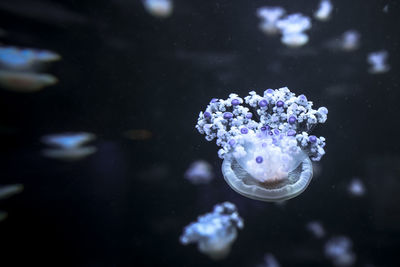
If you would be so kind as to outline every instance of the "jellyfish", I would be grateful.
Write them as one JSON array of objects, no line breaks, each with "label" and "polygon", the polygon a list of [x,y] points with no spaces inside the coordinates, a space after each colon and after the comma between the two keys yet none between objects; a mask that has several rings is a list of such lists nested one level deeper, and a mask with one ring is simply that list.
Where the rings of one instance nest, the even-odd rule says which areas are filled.
[{"label": "jellyfish", "polygon": [[225,180],[231,188],[240,194],[249,198],[264,201],[283,201],[294,197],[302,193],[307,187],[311,180],[313,172],[311,160],[319,161],[324,154],[325,138],[309,134],[316,124],[323,123],[327,120],[328,109],[322,106],[315,111],[312,107],[312,102],[307,100],[306,96],[302,95],[297,96],[286,87],[274,90],[270,89],[266,90],[262,97],[252,90],[243,100],[236,94],[230,94],[228,99],[212,99],[204,112],[200,112],[196,128],[209,141],[216,139],[216,144],[221,147],[218,152],[219,157],[223,159],[222,172]]},{"label": "jellyfish", "polygon": [[333,262],[335,266],[341,266],[341,267],[353,265],[356,259],[355,255],[352,251],[352,242],[348,237],[344,236],[338,236],[332,238],[326,242],[325,247],[325,253],[326,257],[331,259]]},{"label": "jellyfish", "polygon": [[311,28],[311,22],[310,18],[299,13],[295,13],[287,16],[284,18],[277,21],[276,24],[277,28],[279,28],[282,34],[281,42],[290,47],[297,47],[305,45],[308,41],[308,36],[303,32]]},{"label": "jellyfish", "polygon": [[207,162],[208,161],[201,160],[197,160],[192,163],[187,170],[184,175],[184,177],[192,183],[195,184],[204,184],[208,183],[214,178],[212,165]]},{"label": "jellyfish", "polygon": [[257,14],[262,20],[259,26],[260,29],[265,33],[270,35],[275,34],[279,32],[279,30],[276,26],[276,23],[280,17],[284,15],[285,11],[282,7],[270,7],[264,6],[266,7],[262,7],[257,10]]},{"label": "jellyfish", "polygon": [[325,232],[324,228],[320,222],[318,221],[311,221],[307,223],[306,228],[309,231],[317,238],[319,239],[324,237],[325,236]]},{"label": "jellyfish", "polygon": [[370,73],[375,74],[384,73],[390,70],[390,66],[387,64],[388,52],[383,50],[382,51],[378,51],[370,53],[369,52],[367,60],[371,65],[371,66],[369,70]]},{"label": "jellyfish", "polygon": [[28,72],[10,71],[4,71],[0,70],[0,85],[5,89],[14,91],[19,92],[35,92],[40,90],[48,86],[56,84],[58,81],[58,79],[52,75],[48,74],[41,74]]},{"label": "jellyfish", "polygon": [[354,30],[349,30],[345,32],[344,32],[341,39],[341,46],[343,50],[348,51],[352,51],[358,48],[359,47],[360,39],[360,34],[358,31]]},{"label": "jellyfish", "polygon": [[57,78],[52,75],[43,73],[38,73],[37,71],[43,68],[44,64],[61,59],[61,56],[54,52],[46,50],[42,50],[27,48],[19,48],[11,46],[0,47],[0,84],[3,88],[19,92],[35,92],[40,90],[47,86],[53,85],[58,82]]},{"label": "jellyfish", "polygon": [[60,55],[54,52],[47,50],[42,50],[27,48],[19,48],[11,46],[0,47],[0,66],[5,69],[22,70],[29,70],[32,68],[37,67],[38,64],[46,62],[58,61],[61,57]]},{"label": "jellyfish", "polygon": [[43,137],[41,142],[57,148],[51,148],[43,150],[43,155],[47,157],[68,161],[78,160],[86,157],[94,153],[97,149],[93,146],[82,146],[86,143],[95,139],[95,135],[90,133],[82,132],[80,133],[69,133],[49,135]]},{"label": "jellyfish", "polygon": [[256,266],[258,267],[280,267],[280,265],[278,261],[274,255],[270,253],[266,253],[264,256],[264,260],[263,264],[260,264]]},{"label": "jellyfish", "polygon": [[237,236],[237,229],[242,229],[244,226],[242,218],[239,215],[235,205],[229,202],[225,202],[220,204],[215,205],[212,212],[199,216],[197,222],[194,222],[185,227],[183,233],[180,238],[180,242],[184,245],[191,243],[197,243],[199,251],[205,254],[215,260],[223,259],[229,254],[231,247]]},{"label": "jellyfish", "polygon": [[5,199],[10,197],[23,191],[23,185],[21,184],[12,184],[14,185],[10,185],[0,186],[0,199]]},{"label": "jellyfish", "polygon": [[329,19],[333,8],[332,4],[330,0],[321,0],[318,10],[314,13],[314,17],[319,20],[321,21],[325,21]]},{"label": "jellyfish", "polygon": [[366,190],[364,185],[362,181],[358,178],[353,178],[349,185],[348,186],[348,192],[352,195],[358,197],[362,196],[365,194]]},{"label": "jellyfish", "polygon": [[156,17],[163,18],[169,17],[172,13],[173,8],[173,4],[171,0],[143,0],[143,3],[146,10],[152,15]]},{"label": "jellyfish", "polygon": [[[5,199],[10,197],[23,191],[23,185],[21,184],[11,184],[13,185],[8,185],[0,186],[0,199]],[[7,212],[1,211],[0,212],[0,222],[7,218],[8,215]]]}]

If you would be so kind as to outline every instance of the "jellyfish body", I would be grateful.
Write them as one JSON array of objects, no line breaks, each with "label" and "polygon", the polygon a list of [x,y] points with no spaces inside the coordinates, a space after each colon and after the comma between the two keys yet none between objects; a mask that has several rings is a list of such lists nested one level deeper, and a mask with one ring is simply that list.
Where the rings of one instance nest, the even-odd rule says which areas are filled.
[{"label": "jellyfish body", "polygon": [[237,192],[249,198],[265,201],[283,201],[295,197],[304,191],[310,183],[313,174],[311,160],[319,161],[324,154],[325,138],[307,134],[318,123],[323,123],[327,120],[328,109],[322,106],[316,110],[312,109],[312,103],[303,95],[297,96],[286,87],[275,90],[271,89],[266,90],[262,96],[257,94],[253,91],[243,99],[234,94],[230,94],[229,98],[225,100],[212,99],[205,112],[201,112],[196,127],[199,132],[206,135],[206,140],[210,141],[216,138],[216,144],[222,148],[218,151],[219,157],[223,159],[222,172],[227,183]]},{"label": "jellyfish body", "polygon": [[52,75],[48,74],[43,74],[27,72],[11,71],[0,71],[0,85],[5,89],[14,91],[19,92],[26,92],[26,93],[39,91],[45,87],[56,84],[58,81],[58,79]]},{"label": "jellyfish body", "polygon": [[244,153],[234,151],[231,156],[225,157],[222,166],[222,172],[227,183],[237,192],[250,198],[265,201],[283,201],[295,197],[305,190],[312,178],[312,165],[310,160],[297,144],[296,137],[286,136],[282,134],[275,138],[261,133],[262,137],[247,135],[243,143]]},{"label": "jellyfish body", "polygon": [[59,80],[52,75],[44,73],[37,73],[38,70],[42,69],[45,63],[46,63],[58,60],[62,57],[54,52],[46,50],[42,50],[27,48],[19,48],[11,46],[0,47],[0,86],[6,89],[21,92],[35,92],[40,90],[45,87],[56,84]]},{"label": "jellyfish body", "polygon": [[348,192],[352,195],[358,197],[359,197],[363,196],[366,192],[366,190],[364,185],[362,181],[358,178],[353,178],[349,185],[348,186]]},{"label": "jellyfish body", "polygon": [[325,255],[332,260],[335,266],[349,266],[353,265],[356,259],[356,257],[352,250],[352,242],[348,237],[344,236],[336,236],[327,241],[325,245]]},{"label": "jellyfish body", "polygon": [[311,28],[311,22],[310,18],[299,13],[295,13],[287,16],[285,18],[281,19],[276,22],[276,27],[280,29],[281,33],[282,33],[281,42],[290,47],[295,47],[302,46],[308,42],[308,36],[303,32]]},{"label": "jellyfish body", "polygon": [[192,184],[206,184],[210,182],[214,177],[213,173],[213,169],[211,165],[206,161],[202,160],[198,160],[194,162],[193,162],[186,171],[184,175],[185,179],[189,180]]},{"label": "jellyfish body", "polygon": [[341,48],[346,51],[352,51],[358,48],[359,47],[360,39],[360,33],[357,31],[353,30],[349,30],[345,32],[344,32],[341,39],[342,39],[341,44]]},{"label": "jellyfish body", "polygon": [[[8,198],[23,191],[23,187],[24,188],[22,184],[14,184],[10,185],[0,186],[0,200]],[[7,218],[8,215],[7,212],[1,211],[0,212],[0,222]]]},{"label": "jellyfish body", "polygon": [[163,18],[169,17],[172,13],[173,9],[173,4],[171,0],[143,0],[143,3],[146,10],[152,15],[156,17]]},{"label": "jellyfish body", "polygon": [[388,56],[388,52],[383,50],[384,51],[380,51],[369,53],[368,56],[367,60],[371,65],[371,66],[369,70],[370,73],[375,74],[384,73],[390,70],[390,68],[386,61],[387,61]]},{"label": "jellyfish body", "polygon": [[223,259],[229,254],[231,247],[237,236],[237,229],[243,229],[243,221],[238,214],[235,205],[229,202],[225,202],[215,206],[213,212],[200,216],[197,222],[192,223],[185,228],[183,233],[180,238],[180,242],[185,245],[191,243],[197,243],[199,251],[207,255],[211,258],[215,260]]},{"label": "jellyfish body", "polygon": [[257,10],[257,14],[261,19],[262,20],[259,26],[262,31],[267,34],[272,35],[270,34],[275,34],[279,32],[279,30],[276,26],[276,23],[280,17],[284,15],[285,11],[282,7],[262,7]]},{"label": "jellyfish body", "polygon": [[321,21],[325,21],[329,19],[332,11],[333,9],[332,2],[331,4],[330,0],[321,0],[318,10],[314,13],[314,17],[319,20]]},{"label": "jellyfish body", "polygon": [[79,133],[69,133],[49,135],[43,137],[41,141],[56,148],[50,148],[42,150],[43,155],[47,157],[67,161],[72,161],[82,159],[96,152],[96,147],[92,146],[82,146],[86,143],[94,139],[95,139],[95,135],[90,133],[83,132]]}]

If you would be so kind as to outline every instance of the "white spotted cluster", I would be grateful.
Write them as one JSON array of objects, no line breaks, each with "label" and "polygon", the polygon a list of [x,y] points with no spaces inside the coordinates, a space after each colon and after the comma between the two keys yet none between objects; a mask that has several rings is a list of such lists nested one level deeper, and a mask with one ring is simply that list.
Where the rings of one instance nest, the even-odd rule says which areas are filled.
[{"label": "white spotted cluster", "polygon": [[244,141],[243,136],[249,134],[258,134],[264,132],[271,135],[276,135],[276,130],[281,134],[296,137],[298,144],[310,157],[313,161],[319,161],[324,154],[325,138],[308,135],[317,123],[324,123],[327,119],[328,109],[322,106],[316,110],[312,108],[313,103],[307,100],[306,96],[302,95],[297,96],[286,87],[278,89],[267,89],[262,96],[253,91],[243,99],[236,94],[230,94],[228,99],[212,99],[204,112],[200,112],[196,128],[201,134],[205,134],[206,140],[211,141],[216,139],[216,144],[222,148],[218,152],[219,157],[223,158],[229,153],[235,151],[235,153],[245,152],[242,146]]}]

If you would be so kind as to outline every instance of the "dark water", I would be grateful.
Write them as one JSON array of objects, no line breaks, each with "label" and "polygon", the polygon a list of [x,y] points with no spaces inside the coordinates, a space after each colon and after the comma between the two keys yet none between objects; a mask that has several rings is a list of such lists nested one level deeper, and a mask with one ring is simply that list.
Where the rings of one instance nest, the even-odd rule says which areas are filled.
[{"label": "dark water", "polygon": [[[148,15],[140,1],[51,1],[3,0],[0,4],[0,27],[9,32],[0,42],[9,45],[44,48],[56,51],[64,58],[48,69],[61,80],[57,85],[32,95],[0,90],[0,123],[3,127],[0,134],[1,184],[23,183],[25,188],[23,193],[0,203],[0,208],[10,214],[0,225],[1,247],[1,266],[189,266],[254,266],[262,263],[264,253],[273,253],[282,266],[331,266],[331,261],[324,256],[323,245],[331,236],[344,235],[353,240],[353,250],[357,257],[354,266],[399,266],[398,251],[400,244],[400,209],[399,96],[399,4],[395,1],[333,1],[334,9],[330,22],[314,22],[309,32],[310,42],[302,48],[291,50],[280,43],[279,38],[266,36],[258,28],[257,8],[264,5],[284,6],[289,13],[299,12],[311,16],[320,1],[174,1],[174,10],[171,18],[161,19]],[[328,122],[314,129],[315,134],[325,136],[327,140],[326,153],[319,165],[320,171],[303,194],[281,206],[245,198],[232,191],[223,179],[215,144],[204,140],[194,127],[199,111],[204,109],[212,97],[225,98],[232,92],[245,96],[251,89],[260,93],[267,88],[277,88],[287,86],[297,94],[304,94],[318,106],[326,106],[329,110]],[[184,227],[199,215],[210,211],[214,205],[224,201],[235,203],[245,224],[226,259],[216,262],[199,253],[194,245],[182,246],[178,241]],[[85,131],[97,134],[97,154],[71,164],[42,157],[40,136],[67,131]],[[206,185],[194,186],[182,177],[186,169],[195,159],[205,159],[213,165],[216,179]],[[361,35],[361,47],[353,52],[332,51],[326,48],[326,42],[350,29],[357,29]],[[388,73],[373,75],[368,73],[367,53],[381,49],[388,50],[391,69]],[[349,195],[346,186],[354,176],[360,177],[366,186],[366,195],[359,198]],[[310,220],[320,220],[328,235],[322,240],[315,239],[304,227]],[[123,132],[131,129],[145,129],[152,132],[152,139],[134,140],[123,137]],[[390,9],[386,14],[382,10],[387,3]]]}]

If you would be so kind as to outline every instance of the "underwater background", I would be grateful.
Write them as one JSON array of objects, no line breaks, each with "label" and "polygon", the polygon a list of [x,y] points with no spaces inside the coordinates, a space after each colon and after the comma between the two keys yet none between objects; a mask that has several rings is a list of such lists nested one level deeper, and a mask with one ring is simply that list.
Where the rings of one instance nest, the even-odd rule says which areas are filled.
[{"label": "underwater background", "polygon": [[[0,209],[7,212],[7,218],[0,222],[1,250],[1,266],[164,266],[399,266],[400,230],[400,164],[399,125],[400,109],[399,44],[399,5],[397,1],[332,0],[333,9],[330,20],[318,21],[313,17],[320,0],[191,1],[173,0],[173,12],[166,17],[158,17],[147,10],[140,0],[57,1],[1,0],[0,7],[1,46],[47,49],[61,55],[60,61],[40,67],[57,77],[57,83],[35,92],[20,92],[3,85],[0,91],[0,129],[1,185],[22,184],[24,189],[19,194],[0,201]],[[314,165],[314,176],[308,188],[300,195],[283,203],[263,202],[244,197],[231,189],[224,180],[215,143],[206,141],[195,128],[199,114],[213,98],[226,99],[231,92],[243,97],[253,90],[261,95],[265,89],[287,87],[297,95],[304,94],[317,107],[324,106],[329,109],[328,121],[312,130],[326,138],[325,156]],[[215,260],[199,252],[195,244],[184,246],[179,242],[183,229],[200,215],[211,212],[214,206],[225,201],[235,204],[244,224],[225,259]],[[311,18],[312,26],[307,32],[310,40],[304,46],[293,48],[281,43],[279,35],[270,36],[260,31],[257,10],[264,6],[281,6],[289,13],[301,13]],[[43,135],[87,131],[97,137],[89,143],[97,149],[93,154],[73,161],[64,161],[44,156]],[[339,235],[351,240],[352,261],[338,262],[326,255],[326,243]],[[213,179],[202,184],[194,184],[184,176],[190,165],[199,159],[210,163]],[[383,73],[369,73],[368,53],[387,50],[389,70]],[[342,34],[352,28],[361,35],[359,48],[344,52],[337,44]],[[324,236],[313,235],[307,228],[308,223],[316,221],[323,226]],[[363,183],[363,194],[352,193],[349,187],[354,179]],[[268,252],[278,261],[273,265],[263,261]]]}]

